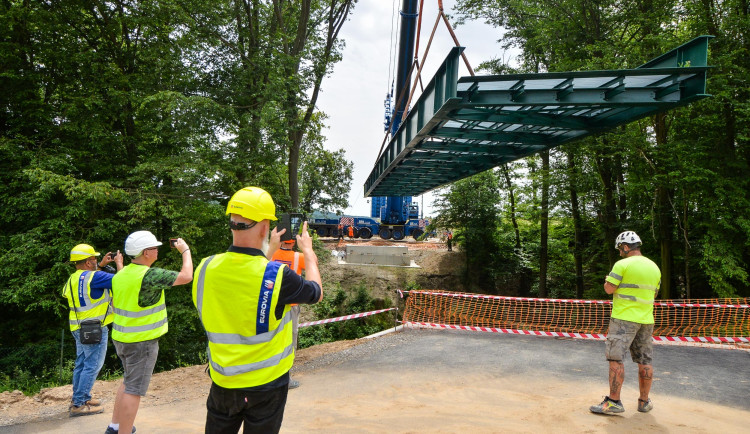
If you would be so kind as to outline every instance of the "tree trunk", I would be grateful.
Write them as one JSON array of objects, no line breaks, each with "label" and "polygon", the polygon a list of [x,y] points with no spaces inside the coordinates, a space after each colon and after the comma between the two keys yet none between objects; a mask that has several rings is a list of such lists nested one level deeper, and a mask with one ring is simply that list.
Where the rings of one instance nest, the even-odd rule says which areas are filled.
[{"label": "tree trunk", "polygon": [[[603,189],[604,201],[603,205],[604,217],[605,245],[609,263],[609,269],[613,266],[617,259],[617,252],[611,247],[617,235],[616,230],[616,209],[613,176],[611,167],[612,163],[611,157],[603,155],[597,149],[595,160],[597,169]],[[606,142],[606,138],[602,138],[602,140]]]},{"label": "tree trunk", "polygon": [[[520,258],[522,249],[519,226],[516,218],[515,199],[515,194],[511,178],[509,169],[507,164],[500,167],[505,180],[508,191],[511,209],[510,210],[512,226],[513,226],[515,235],[515,255]],[[525,297],[529,297],[532,281],[532,272],[530,268],[524,266],[520,260],[519,263],[519,296]]]},{"label": "tree trunk", "polygon": [[548,251],[548,232],[549,210],[549,190],[550,186],[549,161],[549,149],[541,153],[542,165],[542,181],[541,204],[540,227],[540,256],[539,293],[539,297],[546,298],[548,294],[547,285]]},{"label": "tree trunk", "polygon": [[689,203],[688,199],[683,189],[684,202],[683,215],[683,232],[684,252],[685,283],[685,297],[689,299],[691,298],[690,278],[690,269],[689,262],[690,246],[688,238],[688,217]]},{"label": "tree trunk", "polygon": [[506,183],[506,187],[508,190],[510,205],[510,212],[512,225],[514,229],[515,235],[515,247],[519,252],[521,248],[520,234],[519,227],[516,219],[515,202],[515,198],[513,186],[507,164],[504,164],[501,168]]},{"label": "tree trunk", "polygon": [[[660,294],[662,299],[667,299],[671,298],[672,292],[672,230],[673,224],[672,211],[670,203],[670,190],[666,184],[666,179],[658,183],[656,188],[657,202],[657,240],[660,247],[661,259],[661,271],[662,277]],[[662,148],[666,146],[667,138],[667,133],[666,116],[663,114],[659,114],[654,117],[654,126],[656,142],[658,147]]]},{"label": "tree trunk", "polygon": [[571,211],[574,225],[574,265],[576,276],[575,280],[576,284],[576,298],[582,299],[584,290],[582,263],[582,236],[581,219],[577,191],[575,159],[572,151],[567,151],[567,160],[569,172],[569,183]]},{"label": "tree trunk", "polygon": [[[299,210],[299,180],[298,176],[300,149],[314,112],[322,83],[331,61],[331,56],[339,33],[348,16],[353,0],[343,0],[339,5],[337,1],[331,1],[328,10],[326,43],[322,57],[316,66],[314,74],[314,84],[310,99],[305,107],[301,122],[296,118],[299,116],[295,104],[293,112],[295,117],[293,125],[299,125],[298,129],[290,131],[290,146],[288,164],[288,176],[291,207],[295,212]],[[302,50],[308,37],[307,26],[310,16],[310,0],[303,1],[302,13],[306,16],[303,23],[301,19],[293,50],[293,55],[297,56]],[[299,62],[294,68],[299,69]]]}]

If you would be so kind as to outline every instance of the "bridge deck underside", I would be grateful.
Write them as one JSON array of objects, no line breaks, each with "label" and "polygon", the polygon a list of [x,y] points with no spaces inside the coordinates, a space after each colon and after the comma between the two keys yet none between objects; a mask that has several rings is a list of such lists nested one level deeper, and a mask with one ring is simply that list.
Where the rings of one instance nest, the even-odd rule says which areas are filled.
[{"label": "bridge deck underside", "polygon": [[415,105],[377,162],[365,185],[365,196],[417,195],[438,187],[520,158],[592,135],[602,133],[635,120],[684,105],[705,96],[707,44],[708,37],[700,37],[636,69],[534,74],[522,74],[455,78],[461,49],[454,49]]}]

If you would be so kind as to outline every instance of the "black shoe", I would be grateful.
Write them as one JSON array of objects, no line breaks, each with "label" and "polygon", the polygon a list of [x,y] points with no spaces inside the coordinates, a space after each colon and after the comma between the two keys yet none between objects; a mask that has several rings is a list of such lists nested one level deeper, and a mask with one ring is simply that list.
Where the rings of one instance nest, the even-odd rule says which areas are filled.
[{"label": "black shoe", "polygon": [[[106,432],[105,430],[105,434],[119,434],[119,431],[112,428],[108,426]],[[136,432],[136,428],[137,427],[133,426],[131,432],[131,434],[137,433]]]}]

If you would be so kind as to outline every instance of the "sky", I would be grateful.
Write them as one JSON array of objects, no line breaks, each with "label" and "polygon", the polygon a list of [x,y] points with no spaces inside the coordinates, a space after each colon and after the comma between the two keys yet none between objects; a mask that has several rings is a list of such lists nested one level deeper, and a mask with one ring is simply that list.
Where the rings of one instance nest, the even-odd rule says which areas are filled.
[{"label": "sky", "polygon": [[[352,187],[349,197],[349,206],[344,213],[348,215],[370,215],[369,198],[364,198],[364,184],[372,169],[384,136],[384,102],[395,68],[393,64],[397,50],[398,34],[396,30],[402,0],[360,0],[341,31],[340,36],[346,43],[342,61],[335,65],[333,73],[324,79],[321,93],[317,103],[318,109],[328,115],[327,128],[323,133],[326,138],[326,148],[330,150],[344,149],[348,160],[354,163]],[[465,53],[472,68],[476,69],[481,62],[495,58],[512,59],[512,53],[506,53],[498,42],[502,34],[502,30],[477,21],[458,26],[455,30],[458,41],[466,48]],[[441,19],[422,70],[422,82],[427,84],[454,44],[448,29]],[[429,37],[438,15],[438,0],[425,0],[418,57],[421,62]],[[424,216],[434,216],[433,194],[429,192],[421,196],[414,197],[414,201],[424,205]],[[454,14],[455,0],[443,0],[444,8],[449,17]],[[459,76],[470,75],[464,64],[460,61]],[[394,7],[397,19],[394,25],[392,43],[391,35]],[[419,96],[419,89],[412,99],[413,103]]]}]

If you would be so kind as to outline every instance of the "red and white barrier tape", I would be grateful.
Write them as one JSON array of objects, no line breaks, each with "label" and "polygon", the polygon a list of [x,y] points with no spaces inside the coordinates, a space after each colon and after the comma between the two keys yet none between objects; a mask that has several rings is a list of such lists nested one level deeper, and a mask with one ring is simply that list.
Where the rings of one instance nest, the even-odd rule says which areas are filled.
[{"label": "red and white barrier tape", "polygon": [[[579,333],[561,332],[537,331],[524,330],[504,329],[488,327],[470,326],[413,322],[403,322],[404,325],[416,325],[422,327],[454,329],[477,331],[510,334],[516,334],[555,337],[565,337],[583,339],[593,339],[602,340],[606,339],[606,334],[600,334]],[[654,342],[690,342],[713,343],[750,343],[750,338],[746,337],[683,337],[661,336],[653,336]]]},{"label": "red and white barrier tape", "polygon": [[[488,299],[540,302],[557,302],[566,303],[589,304],[612,304],[612,300],[596,300],[564,299],[535,298],[521,297],[499,296],[480,294],[452,293],[416,290],[414,291],[399,291],[403,299],[403,293],[408,293],[413,292],[418,294],[422,294],[443,296],[463,298]],[[750,308],[750,305],[746,304],[733,305],[723,304],[697,303],[684,303],[662,302],[657,302],[653,303],[657,306],[674,307],[705,307],[728,308],[739,308],[741,309]]]},{"label": "red and white barrier tape", "polygon": [[360,313],[344,316],[315,321],[299,324],[299,328],[316,325],[329,323],[343,321],[351,319],[360,318],[369,316],[393,310],[397,308],[389,308],[368,312]]}]

